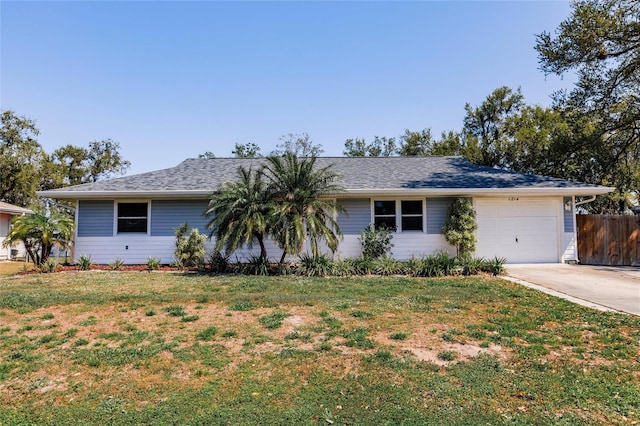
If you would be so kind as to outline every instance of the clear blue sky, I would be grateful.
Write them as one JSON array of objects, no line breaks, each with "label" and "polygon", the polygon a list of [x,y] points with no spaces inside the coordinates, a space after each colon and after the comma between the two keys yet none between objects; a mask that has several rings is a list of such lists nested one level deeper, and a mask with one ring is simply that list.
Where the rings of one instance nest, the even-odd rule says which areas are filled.
[{"label": "clear blue sky", "polygon": [[418,130],[430,127],[434,133],[461,129],[465,103],[477,105],[498,86],[521,87],[528,103],[550,104],[549,94],[558,89],[570,86],[570,80],[544,76],[538,69],[534,34],[553,30],[570,14],[569,2],[212,2],[122,1],[100,2],[38,2],[1,0],[0,106],[36,120],[41,133],[38,139],[48,153],[65,144],[85,146],[92,140],[110,138],[120,143],[122,155],[132,163],[129,174],[169,167],[209,150],[220,156],[230,156],[235,142],[255,142],[267,154],[284,134],[305,132],[325,148],[325,155],[341,156],[346,138],[401,135],[405,129]]}]

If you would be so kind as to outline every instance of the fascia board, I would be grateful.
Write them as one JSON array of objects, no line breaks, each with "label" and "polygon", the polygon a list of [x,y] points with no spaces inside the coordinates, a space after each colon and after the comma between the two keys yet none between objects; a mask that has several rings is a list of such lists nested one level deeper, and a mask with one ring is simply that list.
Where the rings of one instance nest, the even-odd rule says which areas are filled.
[{"label": "fascia board", "polygon": [[[616,188],[601,186],[588,188],[575,187],[549,188],[419,188],[379,189],[351,189],[343,192],[326,195],[346,197],[369,196],[414,196],[418,195],[427,196],[485,196],[489,197],[497,195],[522,196],[527,195],[531,196],[562,195],[585,196],[606,194],[612,192]],[[206,198],[213,192],[200,190],[192,190],[188,191],[39,191],[38,196],[65,200],[98,199],[131,198],[173,199],[178,198]]]}]

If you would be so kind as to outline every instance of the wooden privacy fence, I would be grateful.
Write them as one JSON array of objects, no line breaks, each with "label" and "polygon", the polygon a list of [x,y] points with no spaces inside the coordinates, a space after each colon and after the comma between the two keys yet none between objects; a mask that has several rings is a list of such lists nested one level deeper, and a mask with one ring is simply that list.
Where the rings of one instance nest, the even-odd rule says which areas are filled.
[{"label": "wooden privacy fence", "polygon": [[635,266],[640,266],[640,216],[624,215],[576,215],[577,228],[578,254],[580,262],[584,264],[620,266],[628,265]]}]

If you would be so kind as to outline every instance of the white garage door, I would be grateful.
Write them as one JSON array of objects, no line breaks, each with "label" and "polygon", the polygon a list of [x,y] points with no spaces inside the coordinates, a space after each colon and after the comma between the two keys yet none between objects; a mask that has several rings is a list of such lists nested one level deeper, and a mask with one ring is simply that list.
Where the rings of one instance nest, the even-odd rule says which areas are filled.
[{"label": "white garage door", "polygon": [[486,199],[476,198],[474,202],[478,227],[477,234],[476,255],[488,258],[496,256],[506,258],[508,263],[532,263],[559,262],[558,245],[558,224],[559,200],[512,198],[496,198]]}]

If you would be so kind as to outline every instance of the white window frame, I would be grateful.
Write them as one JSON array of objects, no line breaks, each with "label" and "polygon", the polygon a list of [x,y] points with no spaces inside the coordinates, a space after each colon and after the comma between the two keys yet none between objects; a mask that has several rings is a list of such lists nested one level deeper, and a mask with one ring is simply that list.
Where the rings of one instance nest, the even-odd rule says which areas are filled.
[{"label": "white window frame", "polygon": [[[122,200],[114,200],[114,206],[113,235],[116,236],[124,235],[129,236],[150,236],[151,218],[151,199],[130,199]],[[147,203],[147,227],[146,232],[118,232],[118,207],[120,203],[124,204],[141,203]]]},{"label": "white window frame", "polygon": [[[395,201],[395,211],[396,233],[426,233],[426,197],[404,197],[400,198],[380,197],[373,198],[372,196],[370,203],[371,218],[370,223],[374,224],[376,216],[375,213],[375,201]],[[410,230],[404,231],[402,228],[402,201],[422,201],[422,230]],[[411,216],[417,217],[417,215],[405,215],[406,217]]]}]

